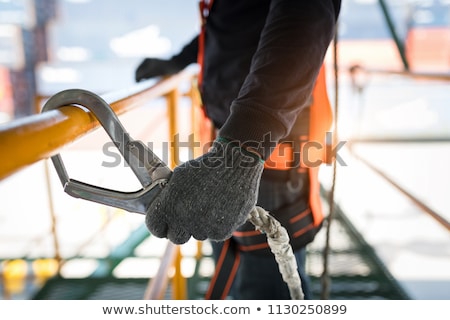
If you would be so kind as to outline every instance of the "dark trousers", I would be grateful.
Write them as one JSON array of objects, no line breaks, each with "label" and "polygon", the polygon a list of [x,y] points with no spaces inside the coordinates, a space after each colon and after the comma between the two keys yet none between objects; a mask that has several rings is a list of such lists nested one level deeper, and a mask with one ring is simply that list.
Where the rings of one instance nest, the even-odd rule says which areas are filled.
[{"label": "dark trousers", "polygon": [[[267,255],[258,255],[248,252],[240,252],[240,264],[229,295],[231,299],[240,300],[289,300],[291,299],[288,287],[283,280],[278,268],[278,265],[273,256]],[[304,248],[294,252],[297,261],[298,269],[302,285],[302,289],[306,299],[311,299],[310,281],[308,276],[305,271],[305,265],[306,251]],[[213,242],[212,245],[214,254],[220,252],[223,242]]]},{"label": "dark trousers", "polygon": [[[282,278],[278,268],[278,265],[272,253],[264,254],[259,254],[252,252],[240,252],[240,262],[238,270],[229,294],[231,299],[270,300],[287,300],[291,299],[288,287]],[[291,181],[291,186],[283,179],[273,179],[271,176],[263,174],[260,185],[258,200],[258,205],[269,211],[273,211],[284,206],[300,201],[308,201],[309,186],[306,174],[300,174],[295,177],[296,181]],[[303,292],[306,300],[311,298],[310,282],[305,270],[306,250],[303,246],[303,248],[297,248],[294,252],[297,262],[299,275],[301,279]],[[212,242],[213,253],[216,260],[221,251],[223,242]],[[295,188],[291,187],[295,184]]]}]

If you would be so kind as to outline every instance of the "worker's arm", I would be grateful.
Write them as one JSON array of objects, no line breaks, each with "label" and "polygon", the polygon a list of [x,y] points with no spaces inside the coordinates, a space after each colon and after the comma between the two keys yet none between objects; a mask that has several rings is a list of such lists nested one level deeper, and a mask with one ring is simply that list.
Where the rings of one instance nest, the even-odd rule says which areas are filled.
[{"label": "worker's arm", "polygon": [[249,74],[242,86],[238,96],[231,105],[231,114],[221,129],[219,135],[243,142],[250,142],[257,146],[264,159],[269,156],[271,147],[288,134],[298,114],[307,103],[312,93],[316,78],[323,63],[325,55],[335,32],[336,22],[340,7],[340,0],[272,0],[269,13],[261,35],[257,50],[253,57]]},{"label": "worker's arm", "polygon": [[180,71],[190,64],[197,62],[198,42],[198,37],[196,37],[191,40],[191,42],[184,46],[180,53],[173,56],[169,59],[149,58],[145,58],[140,64],[137,68],[135,74],[135,80],[138,82],[142,80],[151,78],[159,76],[164,76],[174,74]]},{"label": "worker's arm", "polygon": [[219,132],[219,137],[209,152],[176,168],[168,184],[149,208],[146,217],[147,226],[152,233],[159,237],[166,237],[176,243],[184,243],[192,236],[199,240],[209,239],[223,240],[231,236],[232,232],[245,222],[256,203],[260,179],[263,169],[263,159],[269,156],[269,148],[289,132],[296,117],[311,95],[316,78],[322,65],[325,54],[334,33],[340,0],[272,0],[269,14],[256,52],[252,61],[250,72],[243,85],[238,97],[231,106],[231,115]]}]

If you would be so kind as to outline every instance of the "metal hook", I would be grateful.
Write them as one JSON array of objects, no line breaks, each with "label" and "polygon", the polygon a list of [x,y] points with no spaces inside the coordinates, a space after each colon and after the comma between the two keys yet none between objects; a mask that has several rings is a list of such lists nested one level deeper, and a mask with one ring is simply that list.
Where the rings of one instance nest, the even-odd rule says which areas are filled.
[{"label": "metal hook", "polygon": [[65,192],[72,196],[107,205],[124,209],[128,211],[145,214],[149,205],[167,182],[172,173],[169,167],[142,142],[131,138],[108,103],[94,93],[80,89],[70,89],[58,93],[51,97],[43,107],[42,112],[70,105],[79,105],[89,109],[101,124],[140,182],[143,188],[134,192],[125,192],[108,189],[88,184],[69,178],[60,154],[51,157],[53,163],[63,186]]}]

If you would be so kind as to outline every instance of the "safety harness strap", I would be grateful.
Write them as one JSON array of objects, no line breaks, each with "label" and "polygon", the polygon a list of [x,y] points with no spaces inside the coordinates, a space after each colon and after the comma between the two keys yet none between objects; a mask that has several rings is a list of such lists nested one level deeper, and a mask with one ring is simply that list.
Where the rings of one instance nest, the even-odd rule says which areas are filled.
[{"label": "safety harness strap", "polygon": [[198,52],[197,61],[200,67],[200,71],[198,77],[198,85],[199,89],[201,86],[203,75],[204,53],[206,22],[210,11],[213,4],[213,0],[201,0],[199,3],[201,22],[201,28],[199,36],[198,47]]},{"label": "safety harness strap", "polygon": [[224,242],[216,266],[216,270],[214,275],[211,281],[207,292],[204,299],[211,300],[224,300],[227,296],[231,288],[232,283],[235,277],[240,261],[240,257],[239,250],[236,249],[236,242],[231,238]]}]

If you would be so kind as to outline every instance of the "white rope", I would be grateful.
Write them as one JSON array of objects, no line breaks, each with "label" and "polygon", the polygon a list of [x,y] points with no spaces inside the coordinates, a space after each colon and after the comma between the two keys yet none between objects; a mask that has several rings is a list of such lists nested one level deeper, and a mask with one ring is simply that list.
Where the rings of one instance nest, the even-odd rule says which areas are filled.
[{"label": "white rope", "polygon": [[249,221],[255,225],[256,229],[266,234],[268,243],[271,250],[274,255],[279,267],[280,272],[290,291],[291,299],[296,300],[304,300],[304,295],[301,286],[301,281],[299,276],[297,263],[291,246],[289,242],[289,236],[285,228],[272,216],[265,210],[263,208],[256,206],[250,214]]}]

